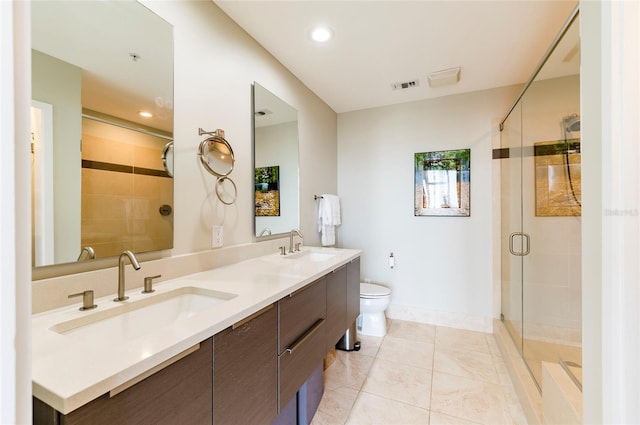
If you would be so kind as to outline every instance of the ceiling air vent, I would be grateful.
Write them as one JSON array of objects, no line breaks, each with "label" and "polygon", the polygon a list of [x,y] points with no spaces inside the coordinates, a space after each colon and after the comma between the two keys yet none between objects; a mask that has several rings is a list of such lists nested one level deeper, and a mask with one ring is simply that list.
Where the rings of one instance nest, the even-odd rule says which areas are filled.
[{"label": "ceiling air vent", "polygon": [[392,90],[396,90],[407,89],[419,86],[419,80],[412,80],[410,81],[393,83],[391,84]]}]

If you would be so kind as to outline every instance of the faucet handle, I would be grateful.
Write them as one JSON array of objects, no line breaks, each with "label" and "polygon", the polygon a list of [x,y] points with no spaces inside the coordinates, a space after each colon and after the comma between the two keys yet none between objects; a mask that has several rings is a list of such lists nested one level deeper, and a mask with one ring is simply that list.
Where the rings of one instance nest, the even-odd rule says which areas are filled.
[{"label": "faucet handle", "polygon": [[285,246],[281,246],[279,247],[280,251],[280,255],[286,255],[286,248]]},{"label": "faucet handle", "polygon": [[144,289],[141,293],[151,293],[155,291],[152,287],[153,279],[159,278],[162,276],[160,275],[157,275],[153,276],[149,276],[144,278]]},{"label": "faucet handle", "polygon": [[297,242],[299,243],[296,243],[296,251],[299,251],[297,252],[301,251],[301,242]]},{"label": "faucet handle", "polygon": [[72,294],[68,296],[69,300],[71,298],[82,296],[83,298],[83,306],[78,309],[81,311],[88,310],[96,308],[98,306],[94,302],[94,290],[86,290],[79,293]]}]

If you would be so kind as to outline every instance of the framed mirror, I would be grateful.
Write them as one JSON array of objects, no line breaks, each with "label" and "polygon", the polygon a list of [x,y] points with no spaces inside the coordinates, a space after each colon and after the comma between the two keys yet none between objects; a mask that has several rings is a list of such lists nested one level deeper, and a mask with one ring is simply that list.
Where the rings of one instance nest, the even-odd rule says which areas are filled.
[{"label": "framed mirror", "polygon": [[299,228],[299,186],[298,125],[297,110],[255,82],[253,88],[254,146],[254,232],[257,240],[275,235],[287,233],[292,229]]},{"label": "framed mirror", "polygon": [[137,1],[31,1],[32,57],[32,217],[32,266],[37,267],[116,256],[126,249],[139,253],[173,248],[173,27]]}]

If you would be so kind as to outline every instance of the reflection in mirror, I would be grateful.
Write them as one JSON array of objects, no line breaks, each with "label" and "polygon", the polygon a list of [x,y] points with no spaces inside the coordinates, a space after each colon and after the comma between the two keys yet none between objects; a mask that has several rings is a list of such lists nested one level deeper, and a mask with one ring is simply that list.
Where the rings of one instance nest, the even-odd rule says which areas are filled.
[{"label": "reflection in mirror", "polygon": [[163,150],[173,141],[173,27],[136,1],[53,1],[31,1],[32,57],[32,230],[33,238],[32,266],[43,266],[115,256],[127,248],[137,253],[171,248],[173,244],[173,215],[168,213],[173,203],[172,154]]},{"label": "reflection in mirror", "polygon": [[266,238],[272,235],[287,233],[292,229],[299,228],[299,184],[298,129],[297,110],[280,99],[255,82],[253,86],[254,94],[254,182],[255,206],[254,210],[255,222],[254,228],[256,239]]},{"label": "reflection in mirror", "polygon": [[170,177],[173,177],[173,170],[174,146],[173,141],[169,141],[164,147],[162,152],[161,157],[165,170]]}]

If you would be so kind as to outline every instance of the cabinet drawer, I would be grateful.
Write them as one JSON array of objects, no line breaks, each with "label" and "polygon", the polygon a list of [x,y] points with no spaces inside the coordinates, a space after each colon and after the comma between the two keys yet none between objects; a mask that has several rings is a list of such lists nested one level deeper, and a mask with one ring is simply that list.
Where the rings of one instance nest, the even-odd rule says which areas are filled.
[{"label": "cabinet drawer", "polygon": [[277,416],[277,397],[277,309],[270,305],[257,315],[241,322],[219,333],[214,336],[214,374],[214,399],[213,404],[215,425],[240,425],[265,424]]},{"label": "cabinet drawer", "polygon": [[279,336],[278,353],[281,354],[297,340],[320,319],[326,318],[326,280],[324,277],[284,298],[279,301],[279,325],[280,329]]},{"label": "cabinet drawer", "polygon": [[284,406],[290,400],[323,360],[325,353],[326,328],[324,319],[319,319],[316,323],[309,328],[299,339],[286,348],[279,357],[280,380],[279,385],[279,401],[281,410]]},{"label": "cabinet drawer", "polygon": [[[60,414],[49,407],[49,414],[44,416],[36,411],[33,424],[91,425],[134,424],[165,424],[170,425],[178,423],[201,424],[212,424],[212,339],[210,338],[200,343],[200,348],[187,356],[112,397],[108,393],[65,415]],[[33,404],[35,408],[41,409],[47,406],[40,402]]]}]

